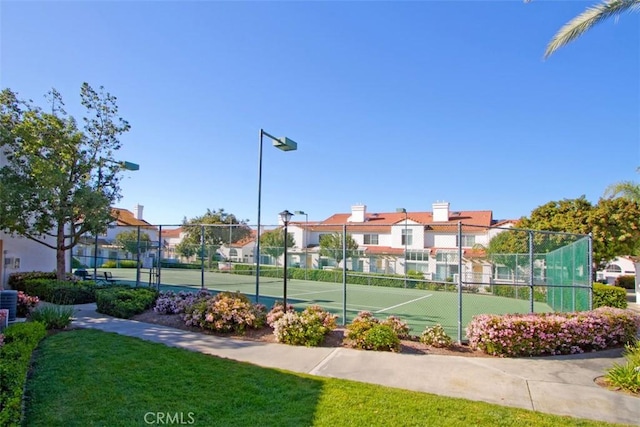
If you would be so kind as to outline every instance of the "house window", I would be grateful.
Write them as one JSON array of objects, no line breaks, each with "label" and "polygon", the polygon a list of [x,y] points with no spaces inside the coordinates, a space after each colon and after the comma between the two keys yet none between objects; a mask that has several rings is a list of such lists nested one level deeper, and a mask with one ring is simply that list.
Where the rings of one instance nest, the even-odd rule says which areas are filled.
[{"label": "house window", "polygon": [[606,271],[608,272],[615,273],[621,273],[622,271],[621,267],[617,265],[613,264],[611,264],[606,267]]},{"label": "house window", "polygon": [[461,246],[464,247],[472,247],[475,245],[476,241],[476,236],[474,235],[462,235],[462,241]]},{"label": "house window", "polygon": [[376,245],[380,244],[378,242],[379,235],[377,234],[364,234],[364,242],[362,242],[366,245]]},{"label": "house window", "polygon": [[402,229],[402,235],[401,242],[402,246],[407,245],[407,246],[412,245],[412,229]]},{"label": "house window", "polygon": [[458,255],[457,251],[438,251],[436,254],[436,280],[444,281],[453,279],[453,275],[458,273]]},{"label": "house window", "polygon": [[229,256],[232,257],[237,257],[237,250],[234,248],[233,248],[229,250]]}]

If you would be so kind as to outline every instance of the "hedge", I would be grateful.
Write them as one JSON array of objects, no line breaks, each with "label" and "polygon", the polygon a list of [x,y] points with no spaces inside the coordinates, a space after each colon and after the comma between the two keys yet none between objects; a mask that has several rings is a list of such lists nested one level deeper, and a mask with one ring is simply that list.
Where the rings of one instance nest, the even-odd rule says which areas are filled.
[{"label": "hedge", "polygon": [[159,294],[157,291],[149,288],[131,288],[124,286],[116,286],[97,290],[96,297],[97,312],[120,318],[128,319],[153,307]]},{"label": "hedge", "polygon": [[29,279],[24,281],[20,282],[19,287],[14,289],[24,292],[32,296],[37,296],[40,300],[60,304],[81,304],[95,302],[95,290],[102,287],[91,281],[60,281],[53,279]]},{"label": "hedge", "polygon": [[604,307],[612,307],[626,309],[628,304],[626,298],[626,290],[622,288],[614,286],[601,284],[602,283],[593,283],[593,308]]},{"label": "hedge", "polygon": [[617,277],[614,284],[615,286],[627,289],[635,289],[635,276],[631,275],[623,275]]},{"label": "hedge", "polygon": [[17,426],[21,424],[22,410],[22,397],[32,353],[46,334],[45,326],[38,322],[15,323],[4,330],[4,345],[0,346],[0,426]]}]

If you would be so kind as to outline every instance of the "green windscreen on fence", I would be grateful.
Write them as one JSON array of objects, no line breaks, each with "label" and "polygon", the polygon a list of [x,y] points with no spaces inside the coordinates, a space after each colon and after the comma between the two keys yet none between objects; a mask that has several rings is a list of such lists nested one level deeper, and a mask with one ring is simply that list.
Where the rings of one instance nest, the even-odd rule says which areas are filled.
[{"label": "green windscreen on fence", "polygon": [[591,281],[589,265],[589,239],[586,237],[581,239],[546,254],[546,262],[547,302],[554,310],[564,312],[590,310],[590,295]]}]

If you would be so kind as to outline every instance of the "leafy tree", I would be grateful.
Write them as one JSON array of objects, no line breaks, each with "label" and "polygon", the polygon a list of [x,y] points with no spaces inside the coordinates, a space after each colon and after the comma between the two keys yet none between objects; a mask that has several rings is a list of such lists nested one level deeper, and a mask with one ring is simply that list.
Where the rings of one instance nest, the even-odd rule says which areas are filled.
[{"label": "leafy tree", "polygon": [[[337,233],[328,234],[321,236],[319,243],[320,245],[320,254],[334,259],[339,265],[343,258],[343,233],[335,232]],[[350,258],[354,256],[358,248],[358,244],[352,237],[350,234],[346,234],[346,257]]]},{"label": "leafy tree", "polygon": [[589,221],[593,238],[593,255],[595,263],[599,263],[603,260],[608,261],[619,255],[640,255],[640,203],[626,198],[618,198],[614,199],[601,199],[592,212]]},{"label": "leafy tree", "polygon": [[[532,211],[530,218],[524,217],[518,222],[518,228],[524,229],[552,231],[580,234],[592,233],[594,268],[618,255],[640,254],[640,203],[625,198],[607,199],[600,199],[597,205],[594,206],[582,196],[577,199],[567,199],[549,202]],[[496,262],[512,267],[502,254],[528,254],[528,239],[526,231],[511,232],[506,231],[494,237],[489,243],[487,251]],[[546,253],[572,242],[575,238],[571,236],[534,233],[534,253]]]},{"label": "leafy tree", "polygon": [[[280,228],[264,232],[260,237],[261,251],[270,255],[276,259],[276,262],[284,252],[284,228]],[[291,247],[295,246],[295,241],[292,233],[287,233],[287,247]]]},{"label": "leafy tree", "polygon": [[[632,201],[640,202],[640,184],[636,183],[632,181],[623,181],[611,185],[605,190],[604,197],[608,198],[612,198],[619,197],[626,198]],[[636,170],[640,173],[640,167]]]},{"label": "leafy tree", "polygon": [[[181,242],[176,245],[175,249],[177,254],[181,256],[186,258],[190,258],[195,255],[197,251],[195,246],[191,243],[190,243],[183,240]],[[200,247],[200,245],[197,246]]]},{"label": "leafy tree", "polygon": [[[590,7],[567,23],[557,32],[547,46],[544,57],[547,58],[561,48],[581,36],[597,24],[611,18],[616,18],[628,11],[636,11],[640,10],[640,0],[606,0],[598,5]],[[531,0],[524,0],[528,2]]]},{"label": "leafy tree", "polygon": [[238,221],[235,215],[226,213],[222,208],[215,211],[208,209],[204,215],[198,216],[188,220],[184,217],[182,226],[185,231],[185,235],[182,241],[176,247],[176,252],[180,255],[187,258],[197,255],[201,258],[208,258],[209,262],[220,245],[224,244],[228,244],[239,241],[251,235],[251,230],[246,221]]},{"label": "leafy tree", "polygon": [[[129,254],[138,254],[138,230],[131,230],[129,231],[125,231],[118,234],[115,239],[115,244]],[[140,231],[140,236],[139,249],[140,253],[147,252],[151,247],[151,240],[150,236],[146,233]]]},{"label": "leafy tree", "polygon": [[111,205],[120,199],[120,173],[123,167],[113,156],[121,146],[119,136],[130,129],[128,122],[119,117],[115,97],[105,92],[102,86],[97,92],[88,83],[83,83],[80,92],[81,103],[86,110],[82,129],[78,128],[77,121],[66,113],[61,94],[54,89],[48,94],[49,113],[28,101],[19,100],[17,94],[8,89],[0,91],[0,156],[6,157],[6,163],[0,170],[0,207],[0,230],[19,235],[56,250],[56,272],[59,279],[65,278],[65,252],[75,246],[82,235],[102,233],[113,219],[111,215]]}]

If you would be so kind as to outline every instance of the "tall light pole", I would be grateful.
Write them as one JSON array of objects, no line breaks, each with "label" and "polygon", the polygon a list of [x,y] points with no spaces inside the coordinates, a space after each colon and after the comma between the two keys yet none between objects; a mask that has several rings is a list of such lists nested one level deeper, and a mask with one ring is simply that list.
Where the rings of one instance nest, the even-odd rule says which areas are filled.
[{"label": "tall light pole", "polygon": [[307,280],[307,259],[308,243],[307,238],[308,218],[308,214],[303,211],[295,211],[293,212],[297,215],[305,215],[305,221],[304,238],[303,238],[305,246],[304,250],[305,256],[305,280]]},{"label": "tall light pole", "polygon": [[398,208],[397,207],[396,212],[403,213],[405,214],[405,218],[404,239],[404,256],[405,260],[404,271],[404,286],[406,289],[407,285],[407,257],[408,253],[407,249],[408,239],[408,213],[406,209],[404,208]]},{"label": "tall light pole", "polygon": [[261,192],[262,170],[262,154],[263,136],[266,136],[272,140],[275,147],[283,151],[293,151],[297,149],[297,143],[294,141],[286,137],[277,138],[267,133],[262,129],[260,129],[259,136],[259,156],[258,179],[258,186],[257,237],[255,260],[256,264],[256,303],[259,302],[259,288],[260,266],[260,244],[261,222]]},{"label": "tall light pole", "polygon": [[[130,171],[137,171],[140,169],[138,164],[126,161],[117,162],[106,160],[110,162],[119,164],[122,169]],[[98,233],[96,232],[94,247],[94,267],[93,280],[97,280],[97,271],[98,249]],[[138,283],[136,281],[136,286]]]},{"label": "tall light pole", "polygon": [[287,313],[287,251],[288,229],[288,224],[293,214],[286,210],[279,214],[281,219],[284,224],[284,257],[283,280],[283,300],[284,312]]}]

